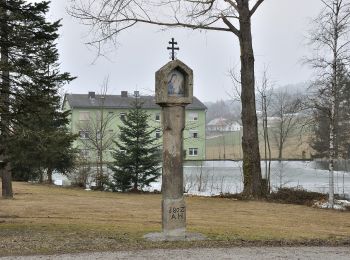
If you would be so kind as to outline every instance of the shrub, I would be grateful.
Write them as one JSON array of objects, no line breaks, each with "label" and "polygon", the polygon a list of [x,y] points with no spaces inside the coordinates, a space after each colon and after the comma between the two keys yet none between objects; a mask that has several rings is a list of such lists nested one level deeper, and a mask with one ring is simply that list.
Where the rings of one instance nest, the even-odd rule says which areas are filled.
[{"label": "shrub", "polygon": [[304,205],[308,205],[310,206],[316,201],[328,199],[326,194],[324,194],[316,192],[311,192],[303,189],[297,188],[279,188],[277,191],[273,192],[268,196],[268,200],[276,202],[294,204]]}]

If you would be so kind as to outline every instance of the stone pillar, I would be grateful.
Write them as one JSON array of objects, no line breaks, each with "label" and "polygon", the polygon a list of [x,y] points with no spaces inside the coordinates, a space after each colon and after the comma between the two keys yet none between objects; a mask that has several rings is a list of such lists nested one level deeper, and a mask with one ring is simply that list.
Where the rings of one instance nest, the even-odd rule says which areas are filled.
[{"label": "stone pillar", "polygon": [[198,239],[198,235],[186,233],[186,207],[183,194],[183,159],[184,155],[183,146],[183,131],[185,127],[185,109],[186,105],[191,104],[193,99],[193,70],[179,60],[174,60],[169,62],[157,71],[155,75],[156,81],[155,101],[162,109],[162,114],[161,119],[163,127],[163,164],[162,187],[162,233],[157,233],[145,235],[145,238],[156,241],[161,240],[185,240]]},{"label": "stone pillar", "polygon": [[185,106],[168,104],[168,106],[162,107],[163,133],[163,164],[162,187],[162,228],[163,234],[167,237],[185,237],[186,231],[186,208],[183,193],[183,132],[185,125]]}]

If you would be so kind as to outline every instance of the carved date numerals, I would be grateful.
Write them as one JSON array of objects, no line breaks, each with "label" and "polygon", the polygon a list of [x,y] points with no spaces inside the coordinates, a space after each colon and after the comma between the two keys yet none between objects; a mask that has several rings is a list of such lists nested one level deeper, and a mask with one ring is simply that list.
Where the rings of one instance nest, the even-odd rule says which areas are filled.
[{"label": "carved date numerals", "polygon": [[170,207],[168,212],[170,217],[170,220],[180,220],[185,218],[185,208],[184,206],[182,207]]}]

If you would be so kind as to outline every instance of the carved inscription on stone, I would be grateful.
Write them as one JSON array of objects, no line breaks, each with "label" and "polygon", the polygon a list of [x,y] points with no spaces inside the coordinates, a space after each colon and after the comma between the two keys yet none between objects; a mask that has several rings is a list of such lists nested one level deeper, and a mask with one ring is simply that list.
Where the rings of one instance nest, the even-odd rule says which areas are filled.
[{"label": "carved inscription on stone", "polygon": [[181,199],[166,199],[162,201],[163,207],[163,232],[169,233],[170,232],[176,231],[176,230],[180,232],[185,231],[186,223],[186,209],[185,202],[183,198],[179,198]]},{"label": "carved inscription on stone", "polygon": [[183,207],[170,207],[168,212],[169,214],[168,218],[172,221],[179,220],[184,220],[185,218],[186,209],[185,206],[181,206]]}]

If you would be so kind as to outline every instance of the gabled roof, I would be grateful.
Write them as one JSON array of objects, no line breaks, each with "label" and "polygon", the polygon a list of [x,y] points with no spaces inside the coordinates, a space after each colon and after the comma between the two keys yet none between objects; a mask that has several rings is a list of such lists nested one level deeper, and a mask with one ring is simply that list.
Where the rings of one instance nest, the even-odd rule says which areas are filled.
[{"label": "gabled roof", "polygon": [[241,126],[238,122],[234,121],[231,121],[225,118],[221,117],[217,118],[216,118],[210,121],[207,125],[208,126],[222,126],[220,127],[227,126],[237,125]]},{"label": "gabled roof", "polygon": [[220,117],[221,118],[216,118],[210,121],[207,125],[210,126],[224,126],[228,124],[227,121],[227,119]]},{"label": "gabled roof", "polygon": [[[126,97],[119,95],[105,95],[103,96],[99,95],[95,95],[95,98],[90,98],[88,94],[66,94],[64,102],[68,102],[71,109],[78,108],[99,108],[102,104],[104,108],[109,109],[117,109],[115,108],[123,109],[127,109],[131,108],[135,97],[130,95]],[[160,106],[155,103],[155,96],[139,96],[140,99],[143,103],[142,107],[146,109],[160,109]],[[193,96],[193,103],[186,106],[186,109],[193,110],[206,110],[207,108],[200,100]]]}]

